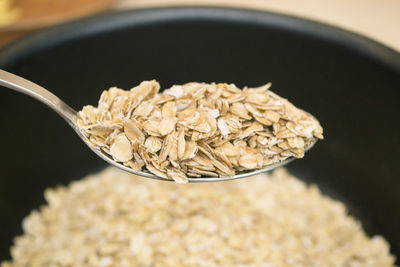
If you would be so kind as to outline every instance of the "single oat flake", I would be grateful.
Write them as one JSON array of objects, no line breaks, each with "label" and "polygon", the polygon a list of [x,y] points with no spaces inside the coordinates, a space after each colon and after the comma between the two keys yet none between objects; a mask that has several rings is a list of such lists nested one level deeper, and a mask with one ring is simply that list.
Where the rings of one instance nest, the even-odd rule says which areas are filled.
[{"label": "single oat flake", "polygon": [[237,172],[257,169],[278,163],[290,157],[302,158],[306,147],[315,140],[323,138],[323,130],[318,121],[310,114],[296,107],[287,100],[270,91],[271,83],[260,87],[239,89],[233,84],[217,83],[197,83],[193,82],[182,85],[175,85],[161,92],[159,83],[153,80],[144,82],[128,91],[114,87],[102,93],[97,107],[86,106],[78,112],[77,123],[92,145],[110,155],[114,160],[138,171],[147,171],[164,178],[168,178],[180,183],[186,183],[189,177],[198,177],[205,176],[216,177],[233,175]]}]

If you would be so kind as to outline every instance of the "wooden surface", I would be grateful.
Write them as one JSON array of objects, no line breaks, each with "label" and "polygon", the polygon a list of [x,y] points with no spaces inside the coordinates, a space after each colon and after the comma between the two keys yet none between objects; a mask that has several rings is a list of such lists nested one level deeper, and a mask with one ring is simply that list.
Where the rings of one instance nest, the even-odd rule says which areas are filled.
[{"label": "wooden surface", "polygon": [[155,6],[181,5],[185,4],[192,5],[212,5],[253,8],[255,9],[266,10],[308,18],[344,28],[371,38],[383,43],[390,47],[400,51],[400,0],[333,0],[329,1],[317,0],[119,0],[117,3],[117,8],[122,9]]},{"label": "wooden surface", "polygon": [[[400,51],[400,0],[334,0],[330,1],[312,0],[116,0],[113,8],[118,9],[141,8],[149,7],[177,5],[206,5],[223,6],[240,7],[266,10],[308,18],[344,28],[371,38],[383,43],[390,47]],[[52,18],[53,21],[62,18],[56,15],[52,10],[52,6],[62,1],[64,6],[61,9],[67,13],[72,11],[72,5],[80,7],[84,10],[91,9],[85,3],[99,4],[102,2],[109,2],[113,0],[15,0],[16,2],[25,3],[32,1],[38,1],[43,3],[39,6],[35,6],[32,8],[38,8],[40,13]],[[0,32],[0,44],[5,41],[9,41],[25,33],[26,32],[15,32],[7,34]],[[80,12],[80,17],[84,13]]]},{"label": "wooden surface", "polygon": [[6,26],[0,27],[0,44],[4,44],[18,37],[37,29],[73,19],[101,11],[111,7],[115,2],[115,0],[13,0],[13,5],[19,8],[21,14],[19,19],[15,22]]}]

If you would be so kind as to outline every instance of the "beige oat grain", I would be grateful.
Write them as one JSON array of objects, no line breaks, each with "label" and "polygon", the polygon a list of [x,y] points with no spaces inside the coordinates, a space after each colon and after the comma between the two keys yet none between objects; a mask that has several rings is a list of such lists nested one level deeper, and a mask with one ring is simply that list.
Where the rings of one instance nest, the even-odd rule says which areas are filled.
[{"label": "beige oat grain", "polygon": [[[109,154],[117,161],[136,170],[148,171],[158,175],[173,177],[173,168],[182,172],[186,177],[195,174],[207,175],[207,171],[220,176],[233,175],[238,171],[253,170],[277,163],[290,157],[302,158],[308,145],[318,138],[323,139],[321,126],[315,118],[269,90],[271,83],[260,87],[239,89],[234,84],[214,83],[190,83],[182,85],[176,85],[159,93],[160,85],[154,80],[144,82],[128,91],[114,87],[102,93],[97,107],[86,106],[78,113],[77,122],[81,130],[88,138],[91,144]],[[186,161],[197,156],[205,156],[212,164],[199,161],[197,166],[192,166]],[[180,179],[181,182],[188,179]],[[141,161],[137,156],[142,157]]]},{"label": "beige oat grain", "polygon": [[[322,195],[316,186],[309,186],[280,169],[269,175],[263,175],[244,180],[207,184],[189,184],[183,187],[175,184],[139,178],[117,169],[109,168],[100,173],[72,183],[67,187],[59,187],[45,190],[46,204],[23,220],[23,235],[16,238],[11,249],[12,260],[1,263],[2,267],[39,267],[53,266],[68,267],[72,266],[91,267],[105,266],[118,267],[152,266],[157,267],[201,266],[214,267],[251,266],[298,267],[324,266],[362,267],[394,267],[394,258],[389,251],[389,245],[382,236],[367,237],[360,223],[348,215],[344,204]],[[168,166],[166,175],[184,183],[184,174],[179,170]],[[201,174],[213,176],[213,172],[197,171],[193,175]]]}]

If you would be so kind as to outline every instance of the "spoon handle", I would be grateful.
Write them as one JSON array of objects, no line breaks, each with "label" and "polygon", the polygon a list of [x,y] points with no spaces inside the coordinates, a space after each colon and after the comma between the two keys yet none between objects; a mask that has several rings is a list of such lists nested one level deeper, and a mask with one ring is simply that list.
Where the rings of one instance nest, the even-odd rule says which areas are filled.
[{"label": "spoon handle", "polygon": [[76,115],[76,111],[69,106],[56,96],[47,90],[40,86],[30,81],[18,76],[0,69],[0,85],[14,90],[30,96],[36,99],[45,104],[58,113],[62,117],[72,126],[74,126],[74,118]]}]

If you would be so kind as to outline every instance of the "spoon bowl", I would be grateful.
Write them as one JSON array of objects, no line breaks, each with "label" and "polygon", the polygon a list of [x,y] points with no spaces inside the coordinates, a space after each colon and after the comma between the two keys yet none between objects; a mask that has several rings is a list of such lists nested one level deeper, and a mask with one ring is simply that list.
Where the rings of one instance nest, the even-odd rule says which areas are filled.
[{"label": "spoon bowl", "polygon": [[[76,123],[77,111],[76,111],[52,93],[44,88],[28,80],[3,70],[0,70],[0,85],[30,96],[47,105],[56,112],[70,125],[89,148],[98,156],[108,163],[118,168],[136,175],[148,178],[169,181],[175,181],[173,180],[157,176],[149,172],[137,171],[113,160],[111,156],[110,156],[100,149],[91,145],[88,139],[81,131]],[[211,182],[231,180],[253,176],[260,173],[270,171],[278,167],[283,166],[294,160],[294,156],[277,163],[266,166],[260,169],[256,169],[248,171],[237,172],[234,176],[206,177],[198,177],[194,178],[188,177],[188,182]],[[305,148],[305,152],[314,146],[318,139],[314,138]]]}]

